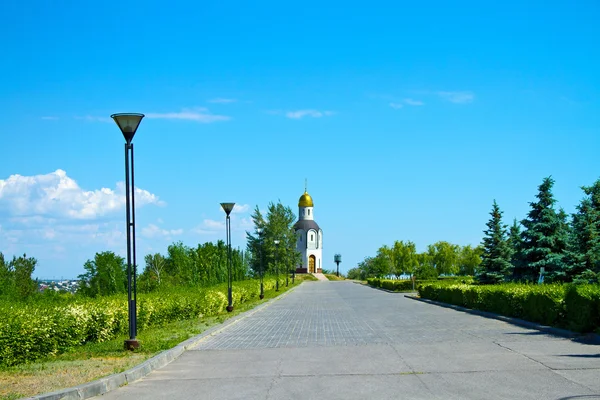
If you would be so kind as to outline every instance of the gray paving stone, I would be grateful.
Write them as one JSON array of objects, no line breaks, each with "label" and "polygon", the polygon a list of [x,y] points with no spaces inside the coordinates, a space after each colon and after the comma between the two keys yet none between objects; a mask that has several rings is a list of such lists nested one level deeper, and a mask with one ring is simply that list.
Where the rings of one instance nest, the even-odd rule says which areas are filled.
[{"label": "gray paving stone", "polygon": [[385,292],[349,282],[307,282],[287,295],[205,338],[170,364],[138,381],[104,395],[107,399],[183,399],[187,398],[204,399],[401,399],[600,399],[600,346],[583,343],[498,320],[408,299],[400,294]]}]

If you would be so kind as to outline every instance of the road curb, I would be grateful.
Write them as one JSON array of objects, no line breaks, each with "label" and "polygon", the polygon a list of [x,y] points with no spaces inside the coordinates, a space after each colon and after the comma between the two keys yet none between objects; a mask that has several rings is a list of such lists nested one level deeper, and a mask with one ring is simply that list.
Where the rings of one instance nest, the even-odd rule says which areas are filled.
[{"label": "road curb", "polygon": [[90,382],[73,387],[25,398],[22,400],[82,400],[98,396],[119,388],[124,385],[132,383],[146,376],[155,370],[164,367],[179,357],[187,350],[194,347],[206,338],[214,335],[243,319],[257,312],[276,301],[283,298],[300,286],[300,284],[290,289],[278,296],[268,301],[227,320],[221,324],[214,326],[168,350],[162,352],[134,367],[121,373],[115,374]]},{"label": "road curb", "polygon": [[592,333],[586,334],[582,334],[565,329],[548,326],[517,318],[504,316],[502,315],[490,312],[472,309],[447,303],[422,298],[412,295],[405,295],[405,297],[411,299],[439,306],[476,315],[499,320],[509,323],[537,330],[559,336],[578,340],[590,344],[600,344],[600,335]]}]

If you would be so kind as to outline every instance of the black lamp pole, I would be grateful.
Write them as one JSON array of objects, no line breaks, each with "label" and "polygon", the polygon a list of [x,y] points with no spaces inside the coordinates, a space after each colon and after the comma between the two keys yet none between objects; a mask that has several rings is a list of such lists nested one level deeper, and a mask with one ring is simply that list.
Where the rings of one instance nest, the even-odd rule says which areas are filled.
[{"label": "black lamp pole", "polygon": [[261,300],[264,299],[264,292],[263,277],[264,273],[263,266],[263,253],[262,244],[263,246],[262,229],[258,227],[257,232],[259,236],[259,246],[258,250],[260,255],[260,268],[259,272],[260,282],[260,295],[259,297]]},{"label": "black lamp pole", "polygon": [[234,207],[235,203],[221,203],[221,205],[226,214],[226,233],[227,241],[228,263],[228,305],[226,309],[229,312],[233,311],[232,296],[232,275],[231,242],[231,235],[230,218],[230,214]]},{"label": "black lamp pole", "polygon": [[278,259],[278,250],[280,242],[281,241],[277,239],[273,241],[276,247],[275,260],[276,281],[276,291],[279,291],[279,278]]},{"label": "black lamp pole", "polygon": [[341,262],[342,261],[341,254],[335,254],[334,257],[334,262],[335,262],[337,266],[337,270],[336,274],[338,278],[339,276],[339,265]]},{"label": "black lamp pole", "polygon": [[[286,287],[290,286],[289,285],[289,274],[290,276],[289,272],[291,271],[287,270],[286,272],[285,276],[286,274]],[[286,269],[287,269],[287,265],[286,264]]]},{"label": "black lamp pole", "polygon": [[135,206],[134,195],[135,191],[134,178],[134,166],[133,147],[132,140],[141,121],[144,115],[135,113],[121,113],[111,115],[111,118],[116,122],[122,133],[126,141],[125,146],[125,174],[126,210],[127,250],[127,275],[128,307],[129,339],[124,341],[124,347],[128,350],[132,350],[140,347],[140,342],[136,339],[137,333],[137,315],[136,311],[137,289],[137,284],[136,277],[137,273],[135,235]]}]

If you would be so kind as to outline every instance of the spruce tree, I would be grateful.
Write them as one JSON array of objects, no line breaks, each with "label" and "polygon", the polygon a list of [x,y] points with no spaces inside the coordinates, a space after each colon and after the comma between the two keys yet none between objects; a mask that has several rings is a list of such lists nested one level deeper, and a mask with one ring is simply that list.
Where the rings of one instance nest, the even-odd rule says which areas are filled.
[{"label": "spruce tree", "polygon": [[490,284],[501,282],[508,279],[512,274],[512,265],[510,261],[512,253],[511,248],[507,239],[506,225],[502,225],[502,213],[494,199],[492,210],[490,213],[491,217],[487,224],[488,229],[484,230],[485,237],[482,242],[483,251],[481,257],[481,262],[477,276],[478,281],[482,283]]},{"label": "spruce tree", "polygon": [[564,211],[556,212],[554,208],[555,200],[552,193],[554,181],[551,177],[546,177],[538,188],[537,202],[530,202],[531,209],[527,217],[521,223],[525,228],[521,235],[523,241],[522,250],[524,264],[517,274],[516,279],[528,281],[535,281],[539,275],[541,268],[545,269],[545,278],[550,281],[561,281],[566,279],[564,259],[567,241],[566,218]]},{"label": "spruce tree", "polygon": [[577,207],[577,211],[572,217],[572,228],[569,245],[569,258],[567,270],[568,277],[577,282],[598,282],[600,279],[600,178],[590,187],[581,187],[586,196]]},{"label": "spruce tree", "polygon": [[515,217],[514,218],[513,223],[509,230],[508,237],[508,242],[511,248],[511,263],[513,266],[513,275],[510,279],[514,279],[516,273],[521,269],[523,264],[522,247],[522,242],[520,225]]}]

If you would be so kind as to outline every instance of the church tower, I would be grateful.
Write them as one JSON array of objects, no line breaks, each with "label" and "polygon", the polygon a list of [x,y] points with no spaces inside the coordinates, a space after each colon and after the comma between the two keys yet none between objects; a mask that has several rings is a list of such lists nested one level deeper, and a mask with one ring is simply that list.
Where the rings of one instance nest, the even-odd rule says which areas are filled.
[{"label": "church tower", "polygon": [[322,273],[322,250],[323,232],[315,221],[313,212],[314,206],[312,198],[305,189],[304,194],[300,197],[298,205],[299,209],[299,220],[295,223],[294,227],[297,237],[297,250],[301,255],[301,265],[295,270],[299,273]]}]

